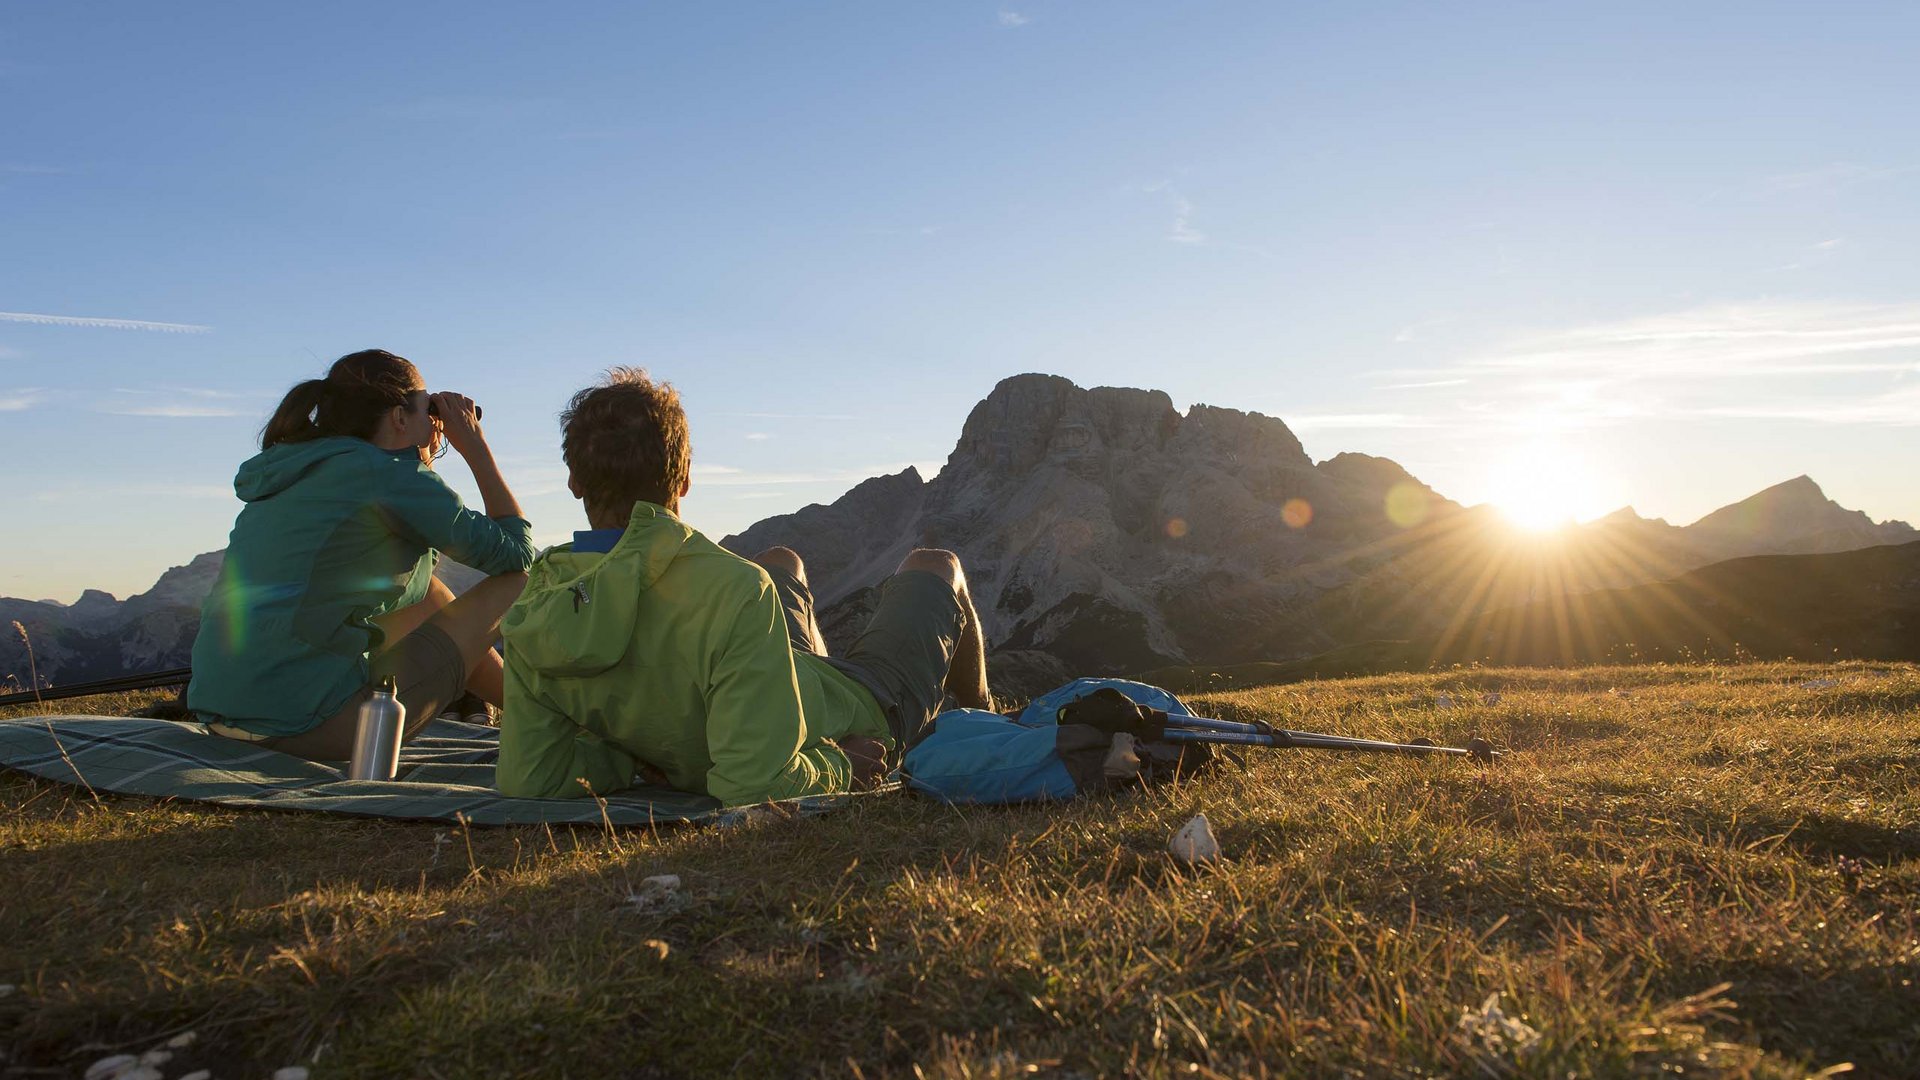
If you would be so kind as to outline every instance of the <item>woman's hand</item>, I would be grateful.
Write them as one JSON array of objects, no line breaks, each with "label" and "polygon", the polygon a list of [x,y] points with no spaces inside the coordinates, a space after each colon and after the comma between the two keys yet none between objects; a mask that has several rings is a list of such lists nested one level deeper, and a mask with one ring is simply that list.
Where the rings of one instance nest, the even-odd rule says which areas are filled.
[{"label": "woman's hand", "polygon": [[480,426],[476,407],[470,398],[454,392],[439,392],[431,395],[431,400],[441,431],[449,445],[464,458],[471,458],[474,451],[486,449],[486,442]]},{"label": "woman's hand", "polygon": [[440,392],[431,395],[431,402],[445,440],[467,463],[481,492],[486,514],[495,518],[508,517],[525,518],[501,475],[479,425],[478,409],[469,397],[453,392]]}]

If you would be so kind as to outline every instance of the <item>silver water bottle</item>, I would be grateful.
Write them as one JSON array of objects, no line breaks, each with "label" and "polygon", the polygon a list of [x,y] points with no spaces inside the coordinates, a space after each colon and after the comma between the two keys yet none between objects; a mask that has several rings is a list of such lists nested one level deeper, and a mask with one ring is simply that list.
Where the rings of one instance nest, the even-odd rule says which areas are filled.
[{"label": "silver water bottle", "polygon": [[398,757],[405,726],[405,706],[398,700],[395,679],[389,676],[359,708],[357,730],[348,772],[348,780],[392,780],[397,773]]}]

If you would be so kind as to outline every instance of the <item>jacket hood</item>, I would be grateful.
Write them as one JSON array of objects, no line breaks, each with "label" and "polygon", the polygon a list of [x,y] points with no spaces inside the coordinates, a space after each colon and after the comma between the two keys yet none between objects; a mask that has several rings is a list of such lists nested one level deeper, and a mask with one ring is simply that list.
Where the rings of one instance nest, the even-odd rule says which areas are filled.
[{"label": "jacket hood", "polygon": [[574,677],[594,675],[620,662],[632,642],[641,597],[666,571],[695,531],[661,507],[642,502],[637,504],[621,540],[607,553],[575,553],[568,544],[549,549],[530,568],[528,585],[502,622],[502,632],[508,648],[522,662],[541,674]]},{"label": "jacket hood", "polygon": [[303,476],[327,460],[371,449],[380,453],[386,453],[364,440],[345,436],[335,436],[294,443],[281,443],[265,450],[242,464],[234,480],[235,492],[242,501],[251,502],[275,495],[289,487]]}]

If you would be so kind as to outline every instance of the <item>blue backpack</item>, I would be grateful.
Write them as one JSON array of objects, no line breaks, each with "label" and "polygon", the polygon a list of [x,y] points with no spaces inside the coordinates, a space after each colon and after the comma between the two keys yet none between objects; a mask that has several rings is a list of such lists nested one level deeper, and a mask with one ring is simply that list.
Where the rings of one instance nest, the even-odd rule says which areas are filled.
[{"label": "blue backpack", "polygon": [[1110,719],[1145,708],[1179,716],[1193,715],[1174,695],[1158,687],[1120,679],[1081,678],[1037,698],[1015,716],[972,709],[951,709],[936,716],[930,733],[906,752],[901,768],[902,779],[910,789],[954,804],[996,804],[1067,799],[1120,784],[1148,783],[1196,771],[1216,761],[1211,747],[1201,743],[1174,743],[1125,735],[1130,725]]}]

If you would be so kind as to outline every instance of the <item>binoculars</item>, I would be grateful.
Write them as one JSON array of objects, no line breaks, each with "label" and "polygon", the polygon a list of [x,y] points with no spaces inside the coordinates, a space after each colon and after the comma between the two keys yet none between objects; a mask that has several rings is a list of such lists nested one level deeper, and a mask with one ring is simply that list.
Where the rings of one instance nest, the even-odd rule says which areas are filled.
[{"label": "binoculars", "polygon": [[[440,414],[437,403],[429,397],[428,409],[429,415],[435,418],[439,418]],[[483,419],[483,411],[482,407],[476,404],[474,407],[474,416],[476,420]]]}]

